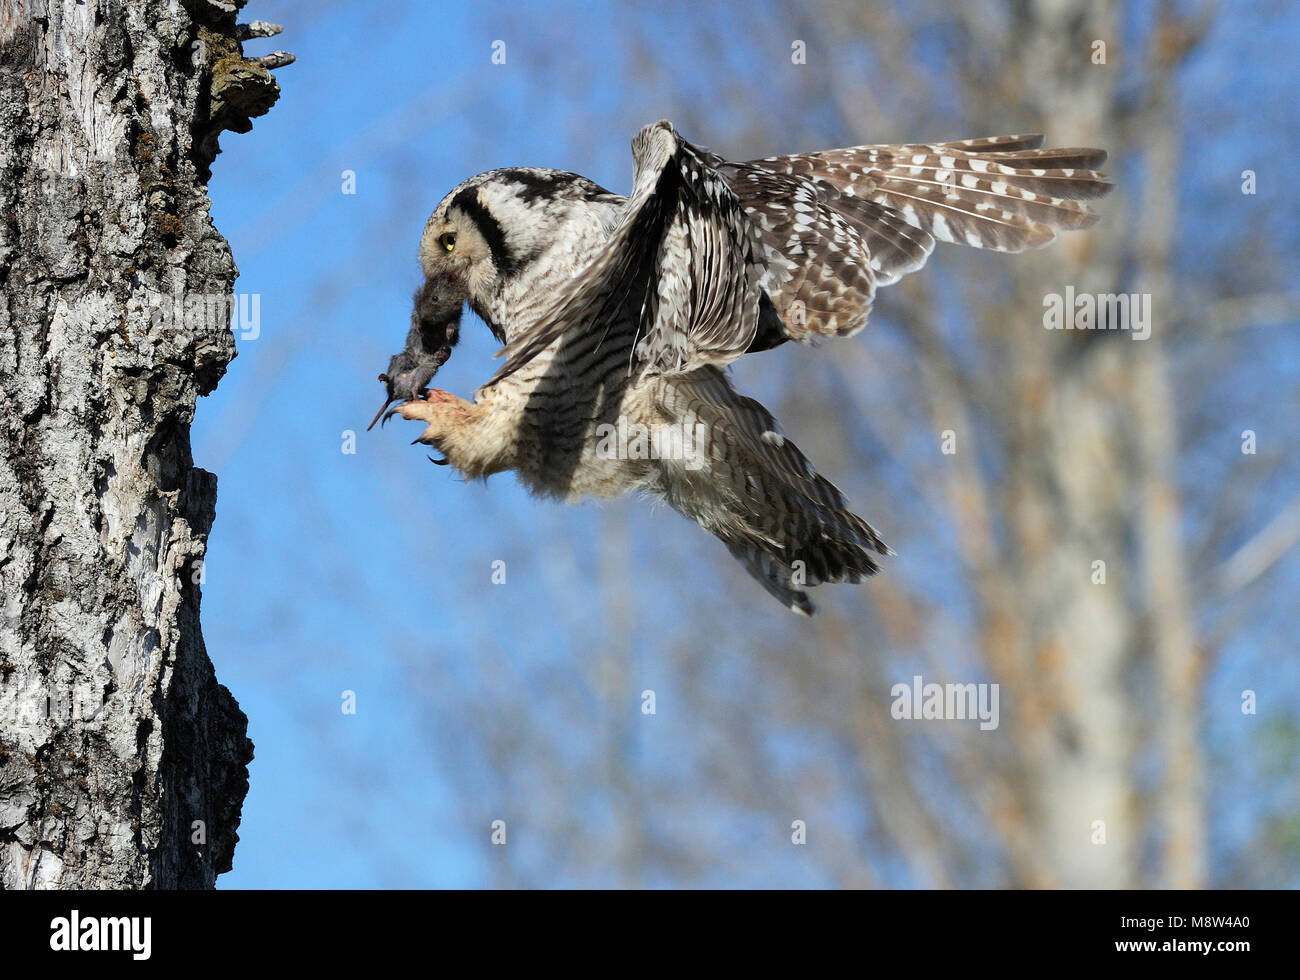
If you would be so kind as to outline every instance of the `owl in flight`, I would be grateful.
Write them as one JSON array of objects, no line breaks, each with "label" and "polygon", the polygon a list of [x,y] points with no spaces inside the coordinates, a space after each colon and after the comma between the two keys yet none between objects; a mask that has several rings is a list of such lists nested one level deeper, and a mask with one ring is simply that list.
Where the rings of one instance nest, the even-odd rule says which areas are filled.
[{"label": "owl in flight", "polygon": [[[418,251],[426,281],[417,292],[407,346],[389,363],[385,408],[427,426],[416,441],[434,447],[468,478],[512,470],[531,491],[569,501],[639,491],[657,496],[716,536],[766,590],[795,612],[812,614],[805,587],[831,582],[857,582],[874,573],[889,550],[874,528],[849,510],[841,492],[815,469],[761,404],[735,391],[724,368],[744,354],[859,332],[866,323],[876,289],[922,267],[938,241],[1012,253],[1045,244],[1061,229],[1086,228],[1097,217],[1078,200],[1099,197],[1111,187],[1096,169],[1107,153],[1089,148],[1041,149],[1041,136],[1010,136],[931,144],[871,145],[733,163],[683,139],[666,120],[643,128],[632,141],[636,175],[630,196],[617,195],[574,173],[538,168],[504,168],[476,175],[453,189],[429,217]],[[504,365],[469,401],[425,387],[450,353],[466,301],[503,345]]]}]

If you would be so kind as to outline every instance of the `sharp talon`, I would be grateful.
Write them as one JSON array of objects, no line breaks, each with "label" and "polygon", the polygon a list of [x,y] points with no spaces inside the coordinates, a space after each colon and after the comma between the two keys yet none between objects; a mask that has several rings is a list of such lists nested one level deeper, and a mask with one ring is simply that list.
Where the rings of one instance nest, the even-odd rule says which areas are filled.
[{"label": "sharp talon", "polygon": [[[390,418],[394,415],[399,414],[401,410],[401,406],[399,406],[390,410],[384,415],[381,424],[381,430],[388,420]],[[387,408],[386,404],[385,408]]]},{"label": "sharp talon", "polygon": [[432,456],[428,457],[429,461],[437,465],[448,465],[449,461],[445,458],[441,459],[434,459]]},{"label": "sharp talon", "polygon": [[[381,418],[382,415],[385,423],[388,419],[384,414],[391,404],[398,399],[396,396],[389,398],[382,406],[372,421],[367,428],[369,432]],[[380,375],[380,380],[384,380],[384,376]],[[391,415],[392,411],[387,414]]]},{"label": "sharp talon", "polygon": [[412,445],[420,444],[421,440],[420,438],[416,438],[409,444]]}]

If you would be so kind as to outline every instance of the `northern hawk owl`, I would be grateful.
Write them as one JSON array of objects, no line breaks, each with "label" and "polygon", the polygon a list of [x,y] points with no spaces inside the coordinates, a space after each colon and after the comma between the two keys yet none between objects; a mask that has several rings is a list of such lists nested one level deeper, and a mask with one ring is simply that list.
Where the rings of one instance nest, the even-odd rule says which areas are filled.
[{"label": "northern hawk owl", "polygon": [[[743,354],[860,331],[878,289],[923,266],[937,241],[1008,252],[1042,246],[1060,229],[1087,228],[1096,216],[1077,200],[1099,197],[1111,186],[1096,170],[1106,152],[1087,148],[1042,149],[1040,136],[1010,136],[931,144],[871,145],[733,163],[682,139],[667,120],[643,128],[632,141],[636,175],[630,196],[617,195],[574,173],[535,168],[503,168],[473,176],[446,195],[427,222],[418,252],[426,279],[417,296],[406,350],[394,357],[385,376],[390,401],[409,399],[392,411],[427,424],[419,439],[469,478],[513,469],[531,491],[569,501],[641,491],[655,496],[718,537],[764,588],[795,612],[813,612],[805,587],[830,582],[859,582],[890,552],[874,528],[849,510],[841,492],[815,469],[761,404],[736,392],[723,369]],[[505,364],[469,401],[425,386],[451,351],[466,301],[504,345]]]}]

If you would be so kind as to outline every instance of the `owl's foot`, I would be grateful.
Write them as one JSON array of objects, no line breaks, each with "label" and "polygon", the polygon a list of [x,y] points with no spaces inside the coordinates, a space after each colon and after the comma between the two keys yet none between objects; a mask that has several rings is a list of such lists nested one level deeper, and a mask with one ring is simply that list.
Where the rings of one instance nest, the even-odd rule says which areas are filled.
[{"label": "owl's foot", "polygon": [[421,398],[415,398],[403,403],[397,410],[407,420],[420,419],[430,423],[446,418],[448,415],[472,410],[474,405],[442,389],[428,389]]},{"label": "owl's foot", "polygon": [[[408,401],[392,411],[409,420],[421,420],[429,423],[423,433],[412,443],[433,446],[445,452],[453,430],[472,421],[476,410],[475,405],[441,389],[430,389],[424,397]],[[448,461],[430,458],[433,462],[443,465]]]}]

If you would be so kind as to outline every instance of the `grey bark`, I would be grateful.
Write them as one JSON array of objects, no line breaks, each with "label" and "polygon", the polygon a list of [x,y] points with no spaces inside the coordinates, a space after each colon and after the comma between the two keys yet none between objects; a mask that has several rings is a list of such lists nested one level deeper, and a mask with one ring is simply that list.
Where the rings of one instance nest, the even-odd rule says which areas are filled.
[{"label": "grey bark", "polygon": [[0,589],[0,888],[209,888],[231,865],[252,750],[243,713],[215,676],[198,625],[202,563],[215,508],[216,478],[193,465],[189,434],[197,397],[212,391],[236,352],[226,307],[237,273],[227,244],[211,224],[205,184],[222,129],[242,132],[275,101],[279,89],[266,67],[243,59],[235,4],[197,0],[6,0],[0,18],[0,277],[5,301],[0,306]]}]

